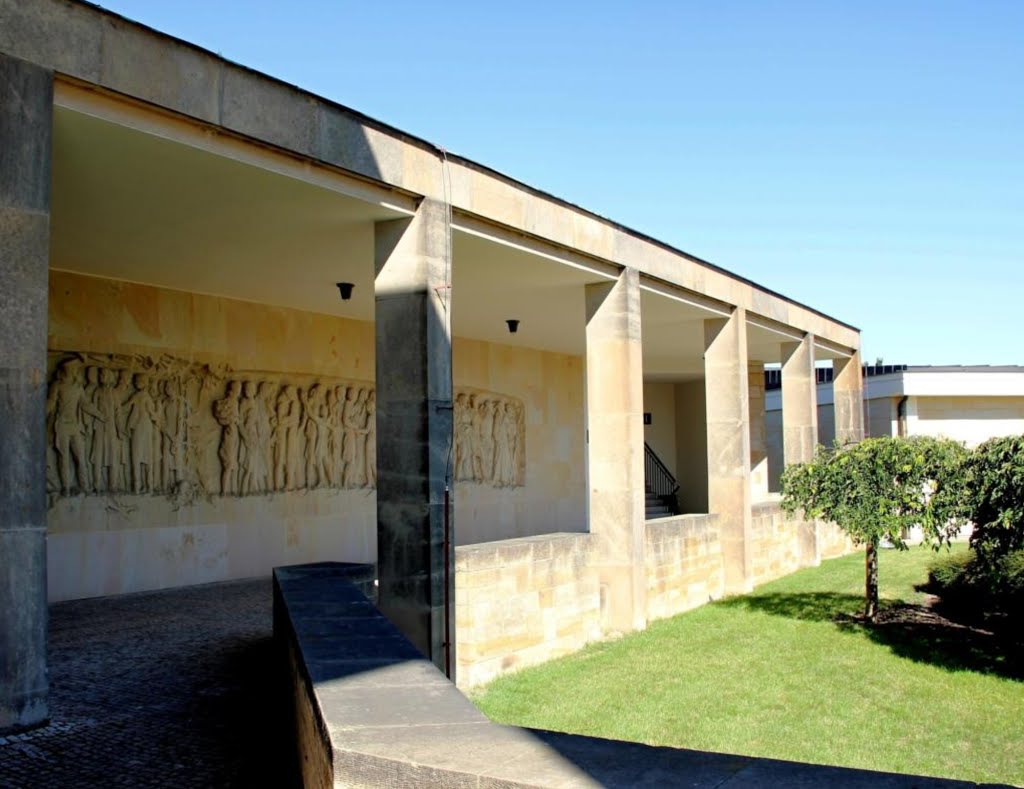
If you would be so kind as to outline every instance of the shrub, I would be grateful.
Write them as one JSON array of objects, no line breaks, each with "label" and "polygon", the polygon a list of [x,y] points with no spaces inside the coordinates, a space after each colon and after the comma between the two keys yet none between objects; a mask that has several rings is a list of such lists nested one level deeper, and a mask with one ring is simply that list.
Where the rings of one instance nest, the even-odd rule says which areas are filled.
[{"label": "shrub", "polygon": [[1018,550],[991,561],[984,561],[973,551],[960,554],[944,556],[935,560],[929,568],[926,590],[939,596],[945,605],[963,612],[968,612],[974,617],[984,618],[989,615],[996,615],[1012,622],[1020,620],[1024,614],[1024,550]]},{"label": "shrub", "polygon": [[904,534],[912,527],[920,525],[925,542],[935,545],[947,544],[961,524],[963,511],[962,466],[967,452],[961,444],[947,439],[918,436],[869,438],[855,444],[818,449],[810,462],[788,466],[782,476],[782,507],[790,514],[801,508],[808,518],[820,517],[835,523],[857,543],[865,545],[865,620],[874,621],[878,610],[877,551],[883,539],[900,549],[906,549]]},{"label": "shrub", "polygon": [[991,439],[979,445],[966,461],[965,468],[968,514],[975,527],[970,542],[980,561],[992,572],[1010,572],[1011,566],[1004,566],[1002,559],[1012,553],[1024,549],[1024,435]]},{"label": "shrub", "polygon": [[967,581],[971,567],[975,560],[975,555],[971,552],[947,555],[937,559],[931,564],[928,574],[928,588],[936,594],[942,594],[944,591],[964,585]]}]

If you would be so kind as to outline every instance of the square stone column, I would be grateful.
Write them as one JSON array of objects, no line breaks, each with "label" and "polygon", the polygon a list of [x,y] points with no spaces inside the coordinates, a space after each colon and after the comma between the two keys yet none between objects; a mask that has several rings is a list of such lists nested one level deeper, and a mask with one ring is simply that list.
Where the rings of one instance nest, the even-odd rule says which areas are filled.
[{"label": "square stone column", "polygon": [[726,593],[742,593],[752,589],[751,490],[751,454],[746,316],[745,309],[737,307],[728,319],[717,318],[704,320],[708,480],[708,508],[710,513],[717,514],[723,554]]},{"label": "square stone column", "polygon": [[[447,220],[443,205],[425,200],[414,217],[380,222],[375,226],[375,323],[376,379],[378,607],[439,669],[454,672],[454,527],[450,523],[447,545],[445,539],[445,502],[450,470],[453,429],[450,326],[445,307],[450,308]],[[445,601],[450,619],[446,645]]]},{"label": "square stone column", "polygon": [[50,184],[53,87],[52,72],[0,54],[0,734],[42,724],[48,718],[46,539],[46,348],[47,344]]},{"label": "square stone column", "polygon": [[615,282],[586,285],[586,403],[590,530],[595,538],[604,623],[609,628],[623,632],[644,628],[646,620],[644,453],[642,359],[639,275],[636,269],[625,269]]},{"label": "square stone column", "polygon": [[769,478],[767,442],[764,362],[751,360],[748,364],[748,402],[750,427],[751,483],[752,500],[757,501],[766,499],[769,491]]},{"label": "square stone column", "polygon": [[814,361],[814,336],[808,333],[800,342],[782,343],[781,348],[782,361],[781,380],[781,391],[784,459],[785,465],[808,462],[812,459],[817,445],[817,414],[816,377]]},{"label": "square stone column", "polygon": [[[783,343],[781,347],[782,364],[781,387],[784,465],[808,462],[813,459],[817,444],[817,387],[814,359],[814,336],[808,333],[800,342]],[[821,560],[818,522],[805,520],[798,526],[800,563],[803,566],[818,566]]]},{"label": "square stone column", "polygon": [[863,381],[860,351],[856,350],[850,358],[833,360],[833,399],[836,442],[840,444],[855,443],[861,441],[864,437]]}]

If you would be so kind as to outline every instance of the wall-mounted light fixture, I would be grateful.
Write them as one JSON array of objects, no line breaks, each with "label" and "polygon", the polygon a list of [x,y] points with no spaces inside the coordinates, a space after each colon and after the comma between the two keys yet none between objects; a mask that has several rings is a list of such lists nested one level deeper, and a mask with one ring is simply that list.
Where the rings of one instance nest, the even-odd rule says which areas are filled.
[{"label": "wall-mounted light fixture", "polygon": [[336,284],[339,290],[340,296],[343,301],[347,301],[351,298],[354,286],[354,284],[350,282],[338,282]]},{"label": "wall-mounted light fixture", "polygon": [[513,334],[517,333],[519,327],[520,321],[519,319],[507,319],[506,322],[508,329],[509,333]]}]

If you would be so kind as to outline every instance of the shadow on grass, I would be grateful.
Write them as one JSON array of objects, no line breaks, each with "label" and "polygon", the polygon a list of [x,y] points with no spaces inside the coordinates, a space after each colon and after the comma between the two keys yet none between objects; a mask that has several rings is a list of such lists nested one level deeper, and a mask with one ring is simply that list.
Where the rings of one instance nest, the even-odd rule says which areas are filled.
[{"label": "shadow on grass", "polygon": [[751,610],[796,620],[832,622],[841,631],[858,633],[889,649],[895,654],[913,661],[935,665],[950,671],[966,670],[995,675],[1024,682],[1024,645],[1019,634],[993,632],[950,619],[925,606],[908,604],[901,601],[882,601],[878,620],[872,624],[862,619],[863,598],[851,594],[819,593],[756,594],[722,600],[718,604],[724,607]]}]

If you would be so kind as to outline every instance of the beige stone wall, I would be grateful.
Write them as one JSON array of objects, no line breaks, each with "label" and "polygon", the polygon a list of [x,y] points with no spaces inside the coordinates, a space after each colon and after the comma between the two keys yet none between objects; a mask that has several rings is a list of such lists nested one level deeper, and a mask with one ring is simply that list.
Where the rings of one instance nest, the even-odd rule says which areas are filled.
[{"label": "beige stone wall", "polygon": [[601,636],[601,597],[597,573],[591,560],[592,538],[586,534],[553,534],[456,548],[456,587],[457,681],[464,688],[486,682],[502,673],[573,652]]},{"label": "beige stone wall", "polygon": [[498,487],[470,482],[457,482],[455,488],[455,529],[459,545],[554,532],[581,531],[586,530],[586,493],[584,449],[583,361],[578,357],[458,338],[453,341],[453,374],[456,388],[465,387],[494,391],[523,402],[525,413],[525,485],[521,487]]},{"label": "beige stone wall", "polygon": [[916,396],[917,416],[913,432],[919,435],[940,436],[962,441],[972,447],[991,437],[1024,433],[1024,397],[967,396],[955,397]]},{"label": "beige stone wall", "polygon": [[778,502],[769,501],[755,504],[752,509],[752,560],[753,582],[755,586],[788,574],[798,569],[815,563],[815,557],[813,525],[789,516],[784,512]]},{"label": "beige stone wall", "polygon": [[714,515],[686,515],[646,525],[647,615],[648,620],[669,617],[699,606],[723,595],[724,583],[721,548]]},{"label": "beige stone wall", "polygon": [[[326,488],[243,496],[221,496],[216,482],[189,502],[161,493],[53,496],[48,516],[49,596],[55,600],[114,594],[268,574],[273,566],[323,560],[371,562],[376,558],[376,496],[372,487],[349,489]],[[371,323],[51,270],[49,328],[51,365],[76,352],[119,365],[134,357],[145,365],[164,356],[221,373],[285,380],[342,379],[371,388],[374,376],[374,337]],[[457,387],[490,392],[524,407],[525,485],[503,486],[465,481],[456,484],[456,536],[460,544],[554,531],[582,531],[586,525],[581,358],[456,339],[454,349]],[[213,434],[205,457],[216,464],[218,435]]]},{"label": "beige stone wall", "polygon": [[[323,560],[372,561],[375,557],[375,495],[370,489],[337,490],[324,489],[253,497],[205,495],[185,504],[163,495],[58,496],[48,512],[48,581],[51,600],[114,594],[268,574],[273,565]],[[372,324],[189,293],[51,271],[48,347],[53,351],[158,357],[163,354],[216,369],[269,372],[286,376],[326,376],[370,383],[374,373]]]},{"label": "beige stone wall", "polygon": [[643,386],[643,411],[651,414],[651,425],[644,425],[644,437],[646,442],[675,477],[677,469],[675,384],[670,383],[655,383],[645,382]]},{"label": "beige stone wall", "polygon": [[851,540],[838,526],[833,523],[822,521],[817,521],[819,554],[821,559],[829,559],[844,555],[858,549]]}]

